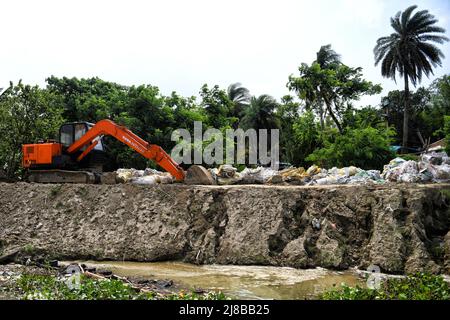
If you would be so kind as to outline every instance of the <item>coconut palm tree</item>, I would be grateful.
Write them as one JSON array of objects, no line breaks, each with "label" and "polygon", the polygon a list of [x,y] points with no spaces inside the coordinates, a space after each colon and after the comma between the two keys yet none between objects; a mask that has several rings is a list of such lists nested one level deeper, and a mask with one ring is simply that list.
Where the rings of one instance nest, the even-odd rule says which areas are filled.
[{"label": "coconut palm tree", "polygon": [[315,62],[317,62],[321,67],[323,69],[329,68],[341,62],[341,58],[340,54],[336,53],[331,47],[331,43],[327,45],[321,46],[320,50],[317,52],[316,57],[317,57]]},{"label": "coconut palm tree", "polygon": [[409,80],[414,86],[421,81],[423,73],[428,77],[433,73],[433,67],[442,66],[441,58],[444,58],[442,51],[432,42],[440,44],[449,39],[442,35],[446,30],[435,25],[439,21],[426,10],[418,11],[412,15],[417,6],[414,5],[409,7],[403,12],[398,12],[390,21],[394,32],[389,36],[379,38],[374,49],[375,63],[376,67],[381,61],[381,72],[384,77],[391,78],[395,81],[397,72],[404,78],[405,93],[403,119],[403,139],[402,144],[405,149],[408,141],[409,101]]},{"label": "coconut palm tree", "polygon": [[246,107],[250,104],[251,96],[249,91],[247,88],[243,87],[241,83],[233,83],[228,87],[227,91],[228,97],[234,104],[233,116],[238,117],[242,116],[242,113],[245,108]]},{"label": "coconut palm tree", "polygon": [[252,128],[256,130],[261,129],[274,129],[280,127],[275,112],[278,106],[276,99],[269,95],[264,94],[257,97],[252,97],[249,106],[245,109],[243,118],[242,119],[242,128],[247,129]]}]

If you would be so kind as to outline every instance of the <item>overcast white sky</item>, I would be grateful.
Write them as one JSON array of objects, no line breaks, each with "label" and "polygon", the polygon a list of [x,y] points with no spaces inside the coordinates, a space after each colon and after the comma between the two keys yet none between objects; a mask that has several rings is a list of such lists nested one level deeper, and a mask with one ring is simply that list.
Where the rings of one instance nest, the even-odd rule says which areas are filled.
[{"label": "overcast white sky", "polygon": [[[450,33],[450,1],[446,0],[279,0],[274,1],[216,0],[112,1],[88,0],[68,1],[54,0],[16,1],[0,1],[0,87],[6,87],[10,80],[16,82],[21,78],[25,83],[45,85],[45,78],[51,75],[73,77],[99,77],[106,80],[128,85],[150,84],[158,86],[164,95],[176,91],[185,96],[197,95],[202,84],[218,84],[225,89],[232,82],[241,82],[255,95],[266,93],[278,98],[288,93],[286,83],[290,74],[295,73],[301,62],[311,63],[321,45],[331,43],[334,49],[341,54],[344,63],[354,67],[361,66],[367,79],[382,84],[385,92],[403,86],[400,80],[397,86],[393,81],[381,78],[379,67],[374,67],[372,50],[378,37],[392,33],[388,18],[412,4],[417,4],[420,9],[427,9],[439,19],[439,25],[447,29],[447,37]],[[450,43],[441,47],[446,57],[442,67],[435,70],[436,77],[450,72]],[[359,104],[379,104],[380,96],[363,99]],[[423,84],[427,85],[430,81],[424,79]]]}]

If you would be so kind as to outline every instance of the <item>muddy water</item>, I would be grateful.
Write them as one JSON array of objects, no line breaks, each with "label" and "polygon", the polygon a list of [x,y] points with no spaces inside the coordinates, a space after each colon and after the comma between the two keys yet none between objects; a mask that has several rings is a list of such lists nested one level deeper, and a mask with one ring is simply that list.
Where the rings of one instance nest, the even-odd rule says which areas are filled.
[{"label": "muddy water", "polygon": [[215,290],[220,290],[233,298],[246,299],[305,299],[312,298],[325,290],[344,283],[350,285],[365,284],[355,273],[349,271],[343,272],[335,272],[319,268],[303,270],[281,267],[250,266],[214,265],[195,265],[177,262],[142,263],[136,262],[103,262],[83,261],[86,265],[109,270],[120,276],[137,276],[152,279],[171,279],[191,288],[199,288]]}]

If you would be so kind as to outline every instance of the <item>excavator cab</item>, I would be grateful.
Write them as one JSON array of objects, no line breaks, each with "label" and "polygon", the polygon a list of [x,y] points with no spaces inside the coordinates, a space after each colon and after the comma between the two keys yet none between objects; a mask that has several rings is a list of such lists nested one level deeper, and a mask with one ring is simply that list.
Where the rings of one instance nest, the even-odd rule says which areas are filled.
[{"label": "excavator cab", "polygon": [[[64,124],[60,127],[59,136],[59,141],[64,149],[68,148],[70,146],[75,142],[85,135],[87,131],[95,125],[93,123],[85,122],[74,122],[72,123],[68,123]],[[104,151],[103,142],[101,137],[97,137],[97,142],[93,150],[100,151]],[[86,146],[83,147],[79,149],[83,151],[88,147]]]}]

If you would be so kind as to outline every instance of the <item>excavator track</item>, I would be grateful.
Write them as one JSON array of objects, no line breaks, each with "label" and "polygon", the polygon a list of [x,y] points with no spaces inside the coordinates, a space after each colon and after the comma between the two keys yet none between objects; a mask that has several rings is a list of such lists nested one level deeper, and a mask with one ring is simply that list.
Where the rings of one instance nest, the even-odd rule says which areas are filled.
[{"label": "excavator track", "polygon": [[27,179],[29,182],[44,183],[80,183],[89,184],[98,183],[98,179],[96,177],[94,173],[87,171],[73,171],[53,169],[51,170],[30,170],[28,173]]}]

